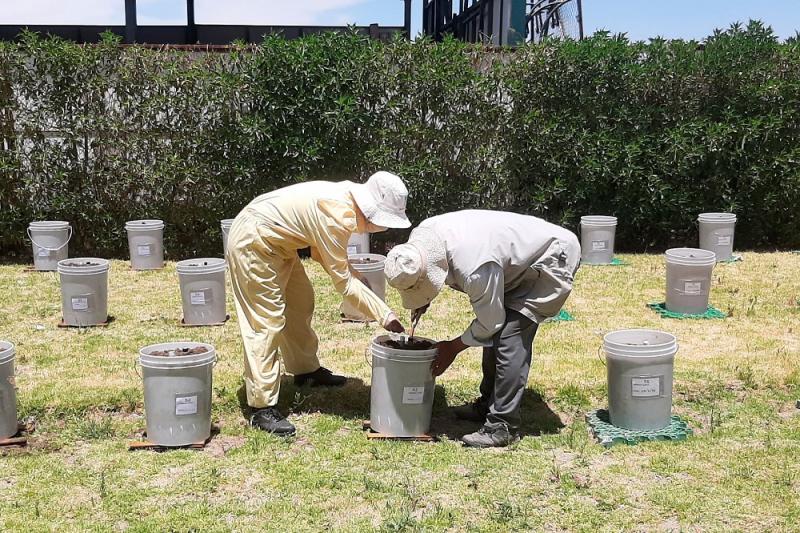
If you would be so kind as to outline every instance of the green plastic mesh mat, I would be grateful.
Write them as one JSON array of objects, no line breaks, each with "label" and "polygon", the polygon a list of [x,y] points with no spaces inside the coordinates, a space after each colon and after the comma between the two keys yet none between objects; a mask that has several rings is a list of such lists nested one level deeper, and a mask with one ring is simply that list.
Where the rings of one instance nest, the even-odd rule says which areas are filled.
[{"label": "green plastic mesh mat", "polygon": [[634,445],[643,442],[669,440],[675,441],[684,440],[693,434],[687,423],[680,417],[676,415],[671,416],[669,426],[656,430],[630,430],[617,427],[610,423],[608,409],[597,409],[586,414],[586,421],[590,428],[592,434],[604,448],[620,444]]},{"label": "green plastic mesh mat", "polygon": [[619,258],[613,258],[611,263],[605,264],[597,264],[581,263],[581,266],[597,267],[620,266],[625,266],[629,265],[629,263]]},{"label": "green plastic mesh mat", "polygon": [[650,303],[646,305],[664,318],[683,319],[723,319],[727,317],[726,313],[716,308],[709,306],[706,312],[701,314],[687,314],[674,312],[667,310],[664,302],[660,303]]},{"label": "green plastic mesh mat", "polygon": [[730,258],[725,260],[719,261],[720,264],[730,264],[743,261],[743,256],[741,255],[732,255]]},{"label": "green plastic mesh mat", "polygon": [[568,311],[562,309],[559,314],[553,317],[547,318],[543,323],[560,322],[567,322],[576,320]]}]

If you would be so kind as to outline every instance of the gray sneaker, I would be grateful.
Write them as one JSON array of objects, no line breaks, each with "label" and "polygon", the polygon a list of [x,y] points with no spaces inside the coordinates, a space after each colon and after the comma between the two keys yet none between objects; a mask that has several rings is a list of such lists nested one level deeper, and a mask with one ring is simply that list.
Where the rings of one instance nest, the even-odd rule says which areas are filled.
[{"label": "gray sneaker", "polygon": [[481,423],[485,422],[489,409],[487,405],[479,400],[475,400],[473,403],[467,404],[455,407],[452,410],[456,417],[462,420],[466,420]]},{"label": "gray sneaker", "polygon": [[505,427],[495,428],[495,429],[484,426],[479,431],[463,436],[461,440],[465,446],[477,448],[504,447],[520,441],[520,435],[515,431],[510,431]]}]

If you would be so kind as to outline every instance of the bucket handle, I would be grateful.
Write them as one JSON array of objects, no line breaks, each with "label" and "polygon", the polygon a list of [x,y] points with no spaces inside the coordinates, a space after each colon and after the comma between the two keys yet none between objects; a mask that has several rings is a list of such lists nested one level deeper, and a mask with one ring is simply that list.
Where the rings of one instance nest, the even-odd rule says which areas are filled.
[{"label": "bucket handle", "polygon": [[50,248],[42,246],[35,241],[32,236],[31,231],[29,226],[26,230],[29,238],[34,245],[41,249],[52,252],[55,252],[60,250],[67,246],[70,241],[73,234],[72,226],[70,225],[67,227],[68,231],[68,237],[65,243],[60,246],[56,248]]},{"label": "bucket handle", "polygon": [[598,346],[597,352],[597,356],[600,361],[603,365],[603,366],[607,366],[606,363],[601,354],[602,350],[602,346]]},{"label": "bucket handle", "polygon": [[372,367],[372,365],[371,361],[369,357],[370,351],[369,347],[368,347],[364,349],[364,354],[365,360],[370,367]]}]

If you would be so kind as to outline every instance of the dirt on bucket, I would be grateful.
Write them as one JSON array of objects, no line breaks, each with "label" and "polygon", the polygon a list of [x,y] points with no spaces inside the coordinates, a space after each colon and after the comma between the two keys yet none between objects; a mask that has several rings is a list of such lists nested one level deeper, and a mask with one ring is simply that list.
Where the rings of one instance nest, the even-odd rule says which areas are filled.
[{"label": "dirt on bucket", "polygon": [[169,357],[180,356],[197,355],[207,353],[209,350],[205,347],[199,346],[192,348],[183,348],[172,350],[168,350],[154,351],[149,353],[148,355],[153,356],[158,356]]},{"label": "dirt on bucket", "polygon": [[434,347],[435,343],[424,339],[420,339],[415,337],[411,337],[404,340],[398,340],[390,339],[379,343],[382,345],[393,349],[406,350],[428,350]]}]

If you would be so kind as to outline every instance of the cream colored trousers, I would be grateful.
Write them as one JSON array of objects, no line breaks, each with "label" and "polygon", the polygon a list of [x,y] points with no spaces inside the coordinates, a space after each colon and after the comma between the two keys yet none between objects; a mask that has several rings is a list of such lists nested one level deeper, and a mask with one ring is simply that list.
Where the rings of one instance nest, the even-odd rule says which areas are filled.
[{"label": "cream colored trousers", "polygon": [[294,375],[312,372],[321,367],[317,356],[318,338],[310,326],[314,309],[314,291],[300,260],[295,251],[290,254],[273,249],[269,243],[269,230],[253,215],[243,212],[236,219],[229,233],[228,248],[228,262],[232,287],[245,353],[244,378],[248,404],[255,408],[274,406],[278,401],[282,369]]}]

